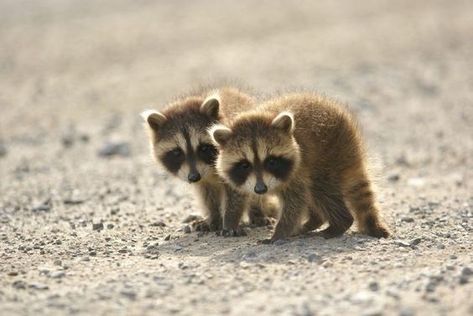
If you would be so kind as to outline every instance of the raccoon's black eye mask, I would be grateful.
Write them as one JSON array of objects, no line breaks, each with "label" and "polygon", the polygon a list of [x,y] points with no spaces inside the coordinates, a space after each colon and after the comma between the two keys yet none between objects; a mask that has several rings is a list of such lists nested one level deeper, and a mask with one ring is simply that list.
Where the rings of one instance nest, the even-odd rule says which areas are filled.
[{"label": "raccoon's black eye mask", "polygon": [[199,159],[200,159],[207,164],[212,165],[214,164],[217,157],[218,152],[215,146],[206,143],[202,143],[198,146],[197,151],[197,155]]},{"label": "raccoon's black eye mask", "polygon": [[238,185],[242,185],[246,180],[252,170],[252,166],[250,162],[248,160],[244,159],[233,165],[229,172],[229,176],[232,181],[236,184]]},{"label": "raccoon's black eye mask", "polygon": [[269,156],[264,160],[263,165],[264,169],[268,172],[272,174],[277,178],[283,180],[287,179],[287,178],[291,172],[293,167],[293,161],[289,159],[283,157],[273,156]]},{"label": "raccoon's black eye mask", "polygon": [[164,166],[172,173],[176,173],[181,167],[185,160],[185,155],[182,149],[178,147],[175,148],[165,153],[161,158],[161,160]]}]

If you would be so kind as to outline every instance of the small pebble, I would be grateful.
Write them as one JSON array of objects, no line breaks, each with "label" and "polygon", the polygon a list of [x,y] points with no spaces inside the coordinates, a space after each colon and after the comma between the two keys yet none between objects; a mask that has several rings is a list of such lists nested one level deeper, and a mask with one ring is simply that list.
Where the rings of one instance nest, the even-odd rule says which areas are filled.
[{"label": "small pebble", "polygon": [[62,200],[65,205],[77,205],[81,204],[85,202],[85,199],[75,198],[67,198]]},{"label": "small pebble", "polygon": [[387,179],[388,179],[388,181],[392,182],[396,182],[400,180],[400,175],[398,173],[394,173],[390,175],[389,175]]},{"label": "small pebble", "polygon": [[95,231],[100,231],[104,229],[104,224],[101,222],[97,223],[93,223],[92,225],[92,229]]},{"label": "small pebble", "polygon": [[373,281],[371,282],[370,282],[368,286],[371,291],[375,292],[379,290],[379,286],[378,282],[374,281]]},{"label": "small pebble", "polygon": [[64,277],[65,275],[64,271],[54,271],[49,274],[49,277],[57,279],[60,278]]},{"label": "small pebble", "polygon": [[27,285],[25,281],[19,280],[17,280],[13,282],[12,285],[15,289],[26,289]]},{"label": "small pebble", "polygon": [[118,142],[106,141],[98,151],[98,155],[101,157],[108,157],[117,156],[126,157],[130,156],[131,152],[129,144],[125,142]]},{"label": "small pebble", "polygon": [[399,313],[399,316],[414,316],[415,314],[413,310],[407,307],[402,307]]},{"label": "small pebble", "polygon": [[420,238],[416,238],[410,241],[410,245],[413,246],[417,245],[423,240]]},{"label": "small pebble", "polygon": [[125,289],[121,291],[120,294],[131,300],[135,300],[137,295],[133,290],[129,289]]},{"label": "small pebble", "polygon": [[416,177],[412,177],[414,178],[409,178],[407,181],[407,185],[413,187],[417,188],[422,187],[426,184],[426,182],[424,178]]},{"label": "small pebble", "polygon": [[394,241],[395,244],[401,247],[410,247],[411,245],[410,243],[402,240],[398,240]]},{"label": "small pebble", "polygon": [[32,210],[34,212],[41,212],[39,211],[45,212],[50,211],[52,206],[51,204],[51,200],[49,197],[48,199],[41,203],[33,207]]},{"label": "small pebble", "polygon": [[66,148],[68,148],[72,146],[74,144],[75,138],[74,134],[70,132],[67,132],[63,134],[61,138],[62,145]]},{"label": "small pebble", "polygon": [[310,262],[315,262],[320,261],[322,257],[320,255],[314,254],[312,254],[308,256],[307,259]]},{"label": "small pebble", "polygon": [[167,225],[162,221],[157,221],[152,223],[148,226],[157,227],[164,227]]},{"label": "small pebble", "polygon": [[324,268],[328,268],[333,266],[333,263],[329,261],[327,261],[322,264],[322,265]]},{"label": "small pebble", "polygon": [[0,157],[2,157],[6,156],[8,152],[6,146],[4,144],[0,143]]},{"label": "small pebble", "polygon": [[189,225],[185,225],[183,228],[184,233],[188,234],[192,232],[190,231],[192,231],[190,226]]},{"label": "small pebble", "polygon": [[464,276],[472,276],[473,274],[473,269],[469,267],[464,267],[462,270],[461,274]]},{"label": "small pebble", "polygon": [[31,283],[29,286],[30,288],[38,290],[45,290],[49,289],[48,285],[41,283]]},{"label": "small pebble", "polygon": [[469,282],[469,278],[467,276],[461,275],[459,279],[459,284],[463,285],[468,283]]}]

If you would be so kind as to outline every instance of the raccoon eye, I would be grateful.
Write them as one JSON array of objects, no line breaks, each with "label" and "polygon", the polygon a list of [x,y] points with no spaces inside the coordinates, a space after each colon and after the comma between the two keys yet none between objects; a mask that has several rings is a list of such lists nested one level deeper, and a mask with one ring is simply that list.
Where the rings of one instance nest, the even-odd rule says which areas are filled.
[{"label": "raccoon eye", "polygon": [[240,162],[237,165],[238,168],[242,170],[248,170],[251,166],[249,162],[250,161],[244,160]]},{"label": "raccoon eye", "polygon": [[176,157],[180,157],[183,153],[182,149],[178,147],[174,149],[169,152],[172,156]]},{"label": "raccoon eye", "polygon": [[178,147],[175,148],[167,152],[160,157],[160,159],[164,166],[172,173],[177,173],[181,167],[185,160],[185,155],[182,149]]},{"label": "raccoon eye", "polygon": [[271,173],[277,178],[282,179],[286,179],[290,174],[292,170],[293,166],[293,162],[289,159],[281,157],[278,157],[270,156],[264,160],[264,167],[267,171]]},{"label": "raccoon eye", "polygon": [[238,162],[233,165],[228,171],[229,176],[232,181],[237,185],[242,185],[246,181],[252,170],[250,169],[252,168],[251,163],[247,160],[246,159]]},{"label": "raccoon eye", "polygon": [[201,160],[207,164],[211,165],[215,162],[217,155],[217,150],[213,145],[207,144],[200,144],[197,149],[197,157]]},{"label": "raccoon eye", "polygon": [[277,160],[273,157],[271,157],[267,159],[266,163],[268,167],[272,167],[274,168],[277,164]]},{"label": "raccoon eye", "polygon": [[280,168],[281,164],[280,158],[278,158],[270,156],[270,157],[267,158],[264,163],[266,167],[267,168],[271,170],[277,169]]},{"label": "raccoon eye", "polygon": [[200,144],[198,150],[202,152],[202,153],[206,153],[210,151],[211,149],[212,151],[212,146],[208,144]]}]

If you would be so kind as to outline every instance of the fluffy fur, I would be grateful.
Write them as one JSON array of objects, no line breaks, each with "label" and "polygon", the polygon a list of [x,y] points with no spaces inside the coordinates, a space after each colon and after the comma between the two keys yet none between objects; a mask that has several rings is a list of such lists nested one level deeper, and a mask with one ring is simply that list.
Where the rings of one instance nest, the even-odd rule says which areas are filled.
[{"label": "fluffy fur", "polygon": [[279,196],[282,209],[281,216],[270,241],[313,230],[328,222],[329,226],[321,232],[326,238],[342,235],[352,225],[355,215],[361,232],[377,237],[388,237],[389,233],[379,216],[379,211],[365,164],[365,152],[361,136],[354,118],[341,106],[334,101],[315,94],[303,93],[288,95],[265,102],[252,111],[241,114],[224,127],[216,126],[210,129],[211,136],[220,153],[217,159],[217,170],[221,177],[235,189],[245,194],[260,195],[273,192]]},{"label": "fluffy fur", "polygon": [[[161,112],[150,110],[145,111],[141,114],[149,128],[151,151],[157,162],[161,164],[168,172],[189,183],[194,183],[204,208],[206,220],[196,223],[195,228],[201,230],[218,231],[224,228],[224,234],[233,235],[239,235],[244,233],[239,227],[241,216],[234,216],[251,207],[250,220],[253,224],[263,225],[267,223],[266,217],[258,211],[261,207],[260,202],[255,200],[250,207],[241,203],[241,193],[224,183],[215,170],[215,161],[217,157],[217,150],[206,130],[212,125],[234,117],[240,112],[248,109],[255,104],[249,96],[234,88],[222,88],[210,92],[182,98],[170,104]],[[225,205],[223,215],[223,220],[221,205]],[[267,212],[273,212],[270,208],[269,202]]]}]

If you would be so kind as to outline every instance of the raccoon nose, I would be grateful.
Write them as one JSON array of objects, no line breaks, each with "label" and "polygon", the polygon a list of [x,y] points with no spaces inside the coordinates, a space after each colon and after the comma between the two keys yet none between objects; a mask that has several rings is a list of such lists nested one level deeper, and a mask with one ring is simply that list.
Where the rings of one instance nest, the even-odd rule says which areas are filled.
[{"label": "raccoon nose", "polygon": [[192,183],[197,182],[201,179],[201,177],[200,173],[199,173],[195,171],[194,172],[190,172],[188,175],[188,181]]},{"label": "raccoon nose", "polygon": [[263,183],[256,183],[255,187],[254,188],[255,193],[259,194],[263,194],[267,192],[268,190],[267,186]]}]

